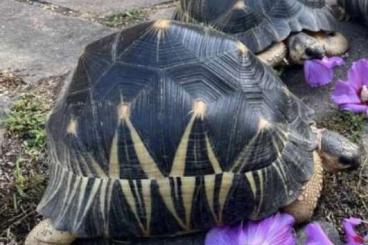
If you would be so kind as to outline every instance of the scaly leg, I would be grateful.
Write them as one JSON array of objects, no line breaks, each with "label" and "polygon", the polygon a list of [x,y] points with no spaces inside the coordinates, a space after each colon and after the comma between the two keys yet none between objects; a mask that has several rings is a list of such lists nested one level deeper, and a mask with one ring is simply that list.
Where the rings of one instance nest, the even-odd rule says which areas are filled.
[{"label": "scaly leg", "polygon": [[68,232],[64,232],[56,230],[51,223],[50,219],[45,219],[47,220],[44,220],[35,227],[33,229],[27,237],[24,245],[64,245],[71,244],[76,238],[77,237]]},{"label": "scaly leg", "polygon": [[295,219],[297,223],[301,223],[310,220],[317,205],[319,197],[320,197],[322,188],[323,180],[323,174],[322,161],[320,157],[317,152],[314,152],[314,171],[313,175],[309,181],[305,184],[301,193],[299,197],[292,203],[288,206],[284,208],[284,211],[292,215]]}]

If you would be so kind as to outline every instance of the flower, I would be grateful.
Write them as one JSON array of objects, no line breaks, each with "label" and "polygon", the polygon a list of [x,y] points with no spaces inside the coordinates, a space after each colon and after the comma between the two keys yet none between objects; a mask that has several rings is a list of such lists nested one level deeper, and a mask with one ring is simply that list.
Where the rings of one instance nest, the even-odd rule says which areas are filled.
[{"label": "flower", "polygon": [[305,61],[304,66],[305,81],[312,87],[317,87],[326,85],[330,83],[333,79],[333,68],[336,66],[340,66],[344,64],[345,63],[343,59],[339,57],[335,57],[327,58],[329,57],[325,57],[321,60],[309,60]]},{"label": "flower", "polygon": [[296,239],[293,230],[294,219],[291,215],[278,213],[263,220],[256,222],[250,221],[244,224],[241,224],[235,227],[225,227],[215,228],[210,231],[209,232],[206,237],[205,245],[292,245],[296,244]]},{"label": "flower", "polygon": [[321,227],[318,223],[311,223],[306,226],[305,231],[307,238],[306,243],[305,241],[304,245],[333,245],[333,244],[325,233]]},{"label": "flower", "polygon": [[358,113],[363,113],[368,114],[368,59],[362,59],[354,62],[348,73],[348,81],[343,81],[339,80],[336,84],[336,86],[331,98],[342,110],[347,110]]},{"label": "flower", "polygon": [[343,227],[345,232],[345,239],[347,243],[347,245],[363,245],[365,241],[365,238],[364,238],[355,232],[354,228],[362,223],[362,220],[358,218],[354,218],[352,217],[348,219],[344,219],[343,223]]}]

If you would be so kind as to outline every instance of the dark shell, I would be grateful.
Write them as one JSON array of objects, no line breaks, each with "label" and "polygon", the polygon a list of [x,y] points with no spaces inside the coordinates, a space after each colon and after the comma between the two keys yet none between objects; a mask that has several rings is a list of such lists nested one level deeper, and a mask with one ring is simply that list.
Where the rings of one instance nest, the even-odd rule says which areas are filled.
[{"label": "dark shell", "polygon": [[340,6],[342,6],[351,17],[364,20],[367,25],[368,25],[368,0],[338,0]]},{"label": "dark shell", "polygon": [[51,174],[48,188],[39,207],[40,213],[52,220],[56,228],[69,231],[83,237],[98,236],[128,238],[179,234],[208,229],[217,224],[231,224],[247,218],[261,218],[276,212],[278,208],[295,200],[301,185],[310,178],[313,168],[312,152],[316,148],[310,128],[310,110],[299,100],[292,95],[270,68],[264,65],[241,43],[219,32],[202,27],[167,21],[157,21],[139,25],[107,37],[89,45],[80,59],[73,77],[67,86],[50,116],[47,125]]},{"label": "dark shell", "polygon": [[178,9],[174,17],[177,20],[195,23],[203,23],[216,29],[232,35],[243,42],[252,51],[256,53],[262,51],[271,45],[272,43],[281,41],[287,38],[293,32],[299,32],[303,30],[316,31],[334,31],[334,18],[329,9],[327,8],[324,0],[226,0],[181,0],[181,5]]}]

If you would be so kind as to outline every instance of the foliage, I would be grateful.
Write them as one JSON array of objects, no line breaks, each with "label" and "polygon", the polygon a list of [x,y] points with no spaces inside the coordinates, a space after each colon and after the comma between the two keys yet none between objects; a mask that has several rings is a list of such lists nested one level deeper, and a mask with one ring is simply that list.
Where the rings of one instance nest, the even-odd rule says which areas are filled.
[{"label": "foliage", "polygon": [[116,13],[105,17],[100,21],[105,25],[111,27],[118,27],[125,26],[137,23],[145,19],[145,12],[141,10],[130,10],[128,11],[122,12],[120,13]]},{"label": "foliage", "polygon": [[321,126],[328,128],[332,130],[335,130],[344,135],[353,141],[357,143],[359,143],[363,134],[364,128],[366,121],[366,117],[363,115],[359,114],[355,114],[351,112],[345,111],[340,111],[342,112],[337,112],[326,120],[321,123],[322,125]]},{"label": "foliage", "polygon": [[43,149],[45,145],[46,134],[45,133],[44,127],[46,119],[46,110],[45,106],[41,103],[40,99],[35,96],[31,94],[25,94],[20,97],[14,104],[11,108],[10,112],[8,116],[5,120],[5,123],[9,132],[16,135],[24,140],[25,144],[27,150],[31,152],[36,150],[37,151]]}]

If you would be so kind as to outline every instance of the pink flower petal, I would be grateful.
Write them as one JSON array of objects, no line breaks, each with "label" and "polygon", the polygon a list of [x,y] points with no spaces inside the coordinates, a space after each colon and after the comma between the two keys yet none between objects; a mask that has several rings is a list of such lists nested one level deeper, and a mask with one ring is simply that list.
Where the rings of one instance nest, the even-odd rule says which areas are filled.
[{"label": "pink flower petal", "polygon": [[338,81],[332,94],[331,99],[338,105],[340,105],[350,103],[359,104],[361,101],[357,94],[355,90],[351,85],[351,83],[340,81]]},{"label": "pink flower petal", "polygon": [[364,238],[356,233],[354,229],[355,227],[356,226],[362,223],[362,220],[357,218],[351,218],[347,219],[344,219],[343,223],[343,227],[345,232],[345,239],[347,243],[347,245],[363,245],[364,243]]},{"label": "pink flower petal", "polygon": [[345,60],[344,62],[343,58],[339,57],[324,57],[321,61],[325,66],[329,68],[333,68],[337,66],[341,66],[345,64]]},{"label": "pink flower petal", "polygon": [[340,109],[350,111],[356,113],[364,113],[368,114],[368,105],[358,104],[343,104],[345,105],[340,105]]},{"label": "pink flower petal", "polygon": [[227,244],[239,245],[241,244],[239,240],[243,232],[242,231],[241,226],[237,226],[239,227],[229,228],[231,227],[214,228],[208,232],[206,236],[205,245],[229,245]]},{"label": "pink flower petal", "polygon": [[344,64],[345,63],[343,59],[339,57],[335,57],[327,58],[329,57],[325,57],[321,60],[309,60],[304,63],[304,67],[305,79],[308,84],[312,87],[317,87],[326,85],[330,83],[333,79],[333,69],[335,66],[339,66]]},{"label": "pink flower petal", "polygon": [[218,228],[212,229],[207,235],[205,243],[207,245],[242,245],[246,244],[269,245],[294,245],[296,241],[293,231],[294,218],[287,214],[277,214],[261,221],[255,222],[249,221],[248,223],[231,228],[230,227]]},{"label": "pink flower petal", "polygon": [[313,87],[317,87],[326,85],[332,81],[333,77],[333,73],[331,69],[325,66],[319,62],[312,60],[307,60],[309,61],[305,61],[304,66],[305,79],[310,86]]},{"label": "pink flower petal", "polygon": [[295,244],[295,238],[292,232],[292,227],[294,223],[294,219],[291,215],[285,214],[275,214],[275,215],[265,219],[259,222],[250,222],[243,227],[244,235],[242,240],[242,244],[280,244],[290,245]]},{"label": "pink flower petal", "polygon": [[304,245],[334,245],[330,240],[321,227],[318,223],[313,223],[306,226],[305,231],[307,238],[307,239]]},{"label": "pink flower petal", "polygon": [[368,114],[367,91],[365,86],[368,86],[368,59],[362,59],[353,63],[352,67],[349,69],[348,76],[348,81],[337,81],[335,89],[332,94],[331,99],[343,110],[348,110],[357,113],[364,113]]},{"label": "pink flower petal", "polygon": [[359,91],[363,84],[368,85],[368,59],[360,59],[352,64],[352,66],[349,71],[348,74],[348,81],[353,84],[351,85],[356,89],[354,90]]}]

